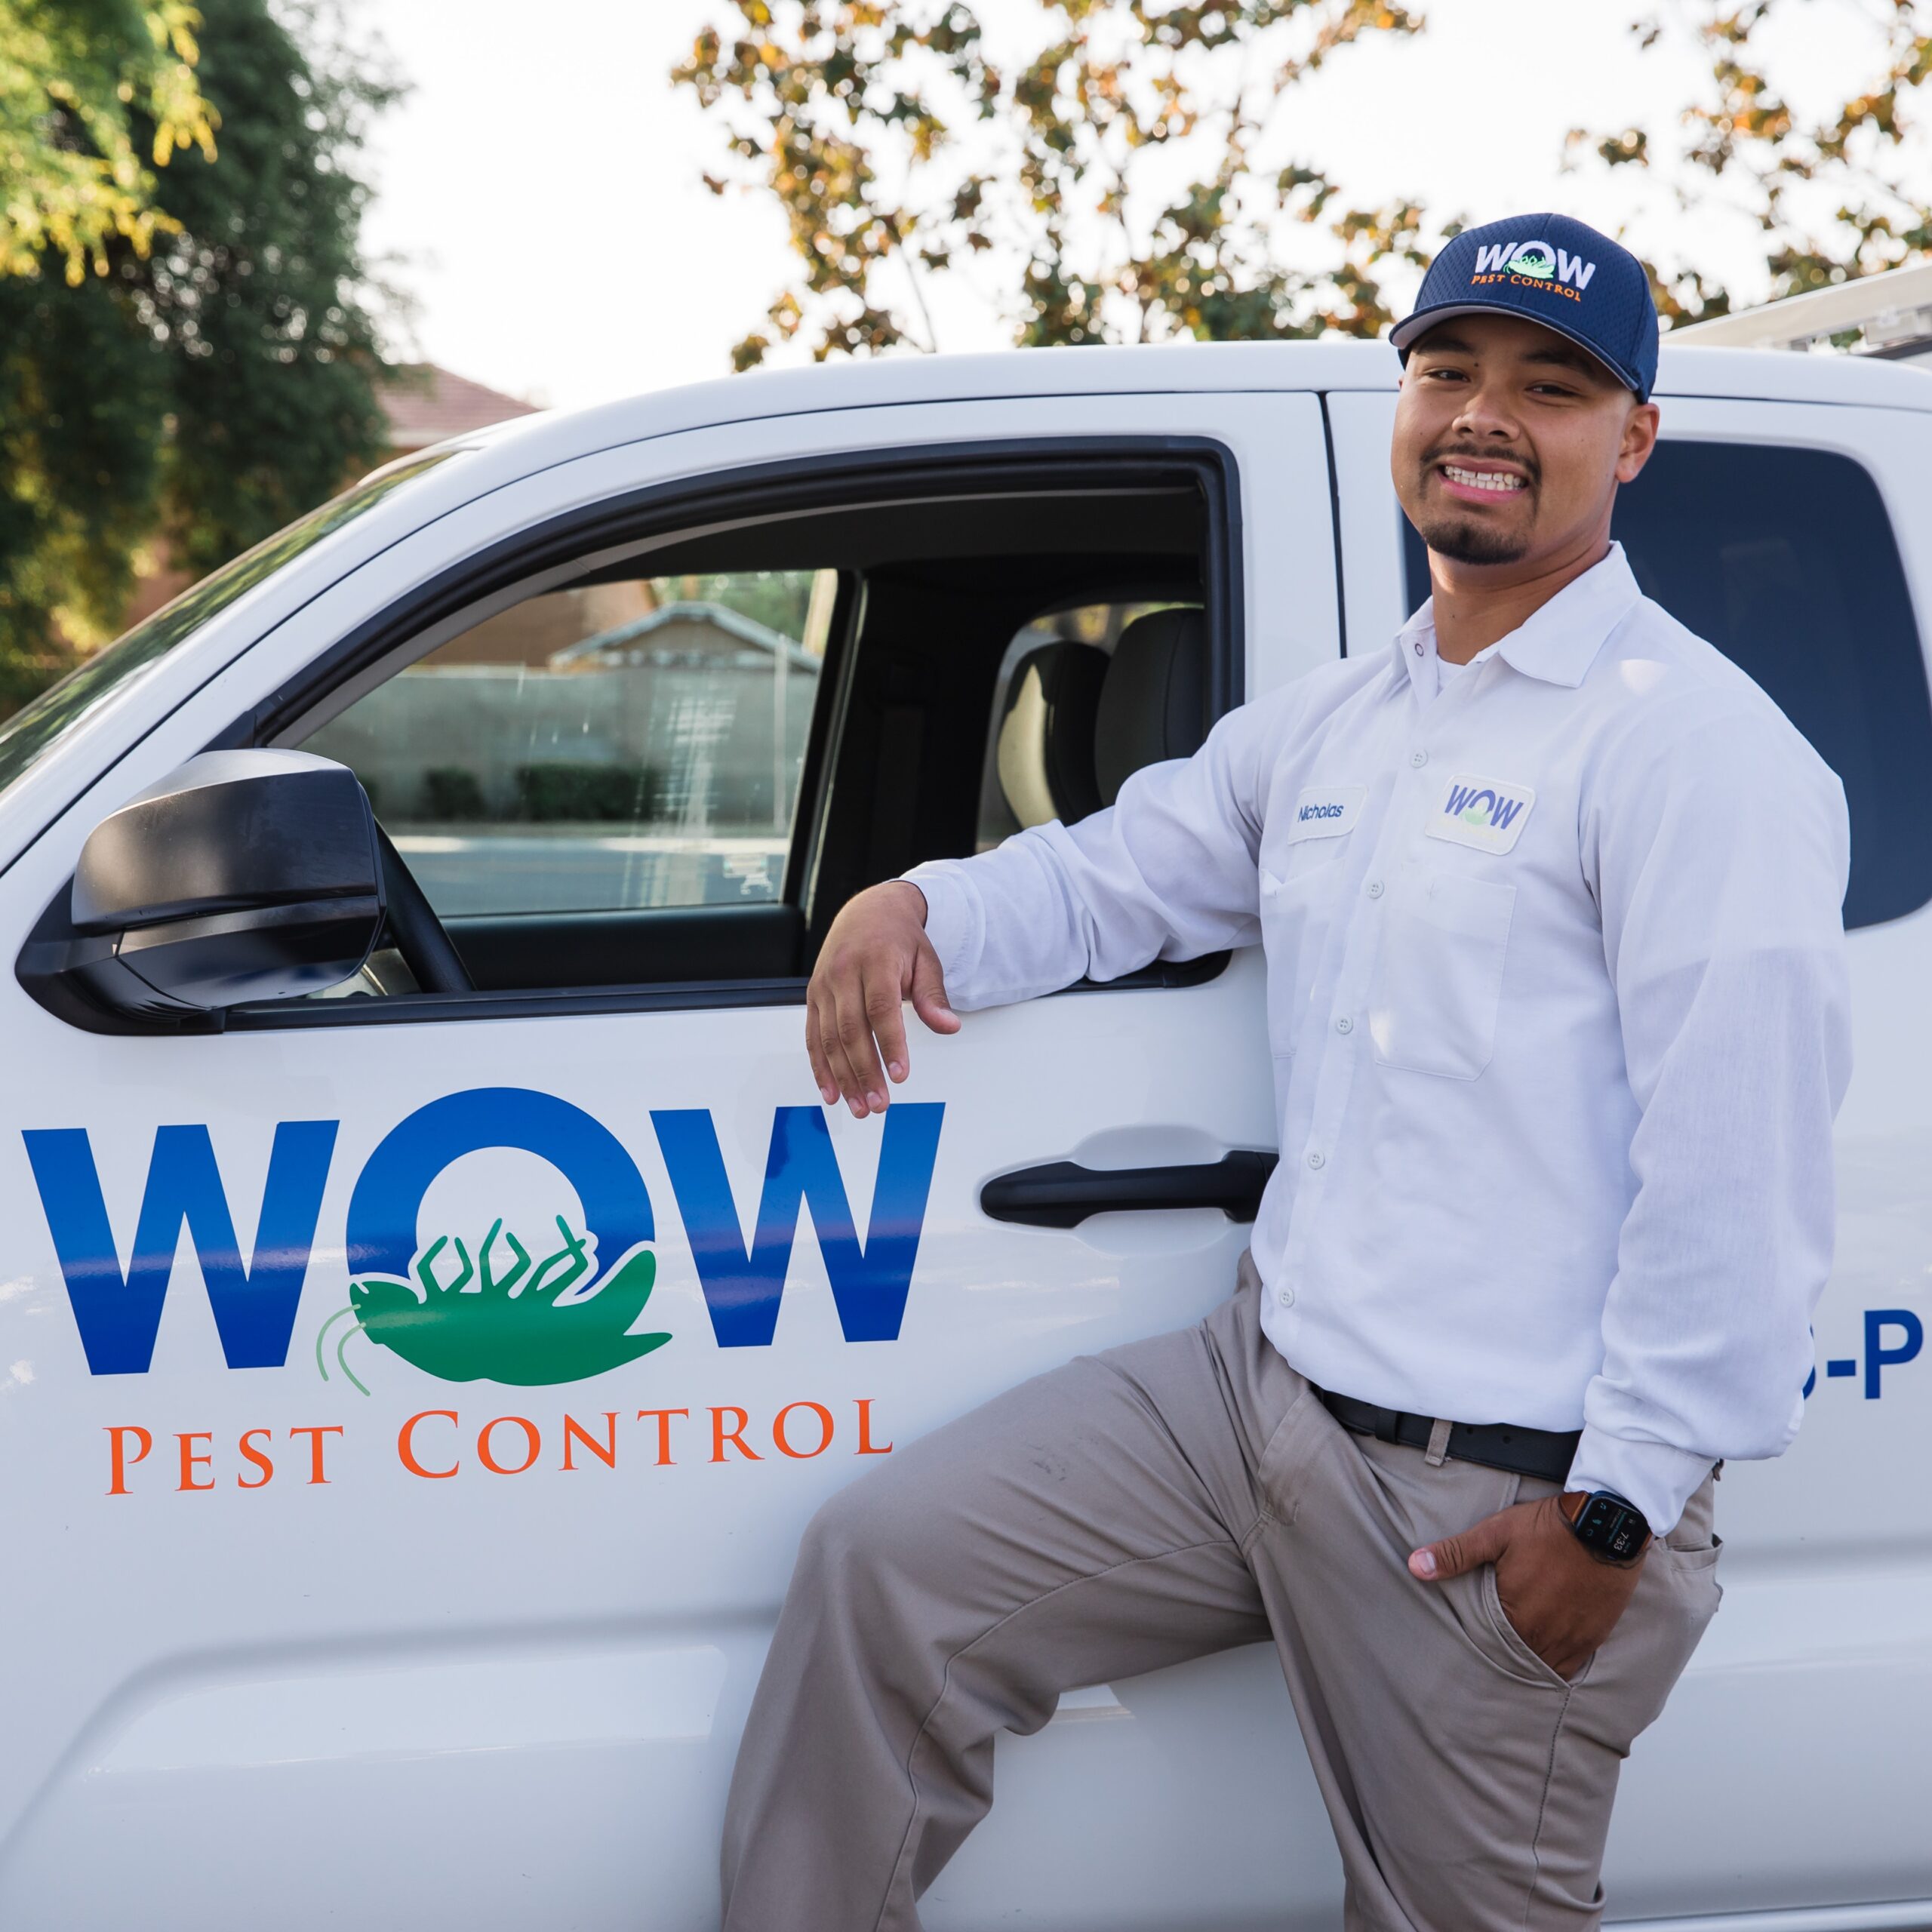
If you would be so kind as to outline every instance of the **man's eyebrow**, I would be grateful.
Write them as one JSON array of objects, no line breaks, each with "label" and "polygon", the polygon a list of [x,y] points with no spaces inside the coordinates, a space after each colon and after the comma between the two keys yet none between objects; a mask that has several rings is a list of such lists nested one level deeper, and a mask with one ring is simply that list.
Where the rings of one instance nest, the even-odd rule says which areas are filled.
[{"label": "man's eyebrow", "polygon": [[1580,349],[1554,343],[1528,350],[1523,358],[1527,362],[1558,365],[1593,377],[1608,374],[1595,359]]},{"label": "man's eyebrow", "polygon": [[1452,334],[1445,333],[1438,329],[1429,331],[1415,346],[1417,352],[1426,354],[1436,352],[1473,355],[1478,353],[1474,346],[1466,340]]}]

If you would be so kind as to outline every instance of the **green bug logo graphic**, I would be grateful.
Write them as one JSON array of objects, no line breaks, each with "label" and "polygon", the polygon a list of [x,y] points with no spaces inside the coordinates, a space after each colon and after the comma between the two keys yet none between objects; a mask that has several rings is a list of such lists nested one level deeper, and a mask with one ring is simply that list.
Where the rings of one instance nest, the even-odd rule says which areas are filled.
[{"label": "green bug logo graphic", "polygon": [[1512,272],[1540,280],[1546,280],[1555,276],[1558,266],[1554,251],[1546,243],[1532,240],[1518,245],[1509,264]]},{"label": "green bug logo graphic", "polygon": [[[668,1332],[632,1333],[654,1284],[654,1227],[648,1195],[631,1156],[599,1121],[557,1097],[526,1089],[493,1088],[450,1095],[411,1114],[377,1146],[358,1179],[348,1211],[350,1303],[329,1318],[316,1338],[317,1367],[328,1379],[325,1345],[335,1330],[335,1362],[348,1380],[368,1393],[347,1361],[346,1345],[358,1333],[425,1372],[449,1382],[488,1380],[521,1387],[577,1381],[641,1358],[671,1340]],[[536,1258],[499,1217],[475,1246],[445,1232],[417,1247],[417,1215],[431,1181],[462,1155],[497,1147],[525,1151],[550,1162],[576,1189],[586,1224],[580,1232],[556,1216],[558,1246]]]}]

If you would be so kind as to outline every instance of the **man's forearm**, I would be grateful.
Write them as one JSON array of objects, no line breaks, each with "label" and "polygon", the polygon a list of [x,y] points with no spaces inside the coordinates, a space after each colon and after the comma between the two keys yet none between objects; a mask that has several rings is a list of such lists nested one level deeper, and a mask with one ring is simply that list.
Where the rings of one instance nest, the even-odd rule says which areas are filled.
[{"label": "man's forearm", "polygon": [[1038,850],[1040,834],[1027,832],[987,853],[968,860],[933,861],[915,868],[900,881],[918,888],[923,899],[924,930],[940,959],[954,1006],[966,1011],[1019,1001],[1070,984],[1089,972],[1090,950],[1068,891],[1057,878],[1051,858]]}]

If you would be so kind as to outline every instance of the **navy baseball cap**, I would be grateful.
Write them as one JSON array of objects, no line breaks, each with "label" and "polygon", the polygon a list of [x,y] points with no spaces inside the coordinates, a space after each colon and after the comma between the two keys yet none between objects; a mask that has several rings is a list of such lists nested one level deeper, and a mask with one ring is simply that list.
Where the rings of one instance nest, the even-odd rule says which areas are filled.
[{"label": "navy baseball cap", "polygon": [[1641,401],[1647,401],[1656,377],[1659,325],[1647,275],[1641,263],[1619,244],[1580,221],[1552,212],[1528,214],[1465,230],[1447,243],[1427,272],[1414,311],[1393,330],[1391,340],[1404,356],[1418,337],[1438,322],[1458,315],[1499,311],[1537,321],[1574,341],[1604,365]]}]

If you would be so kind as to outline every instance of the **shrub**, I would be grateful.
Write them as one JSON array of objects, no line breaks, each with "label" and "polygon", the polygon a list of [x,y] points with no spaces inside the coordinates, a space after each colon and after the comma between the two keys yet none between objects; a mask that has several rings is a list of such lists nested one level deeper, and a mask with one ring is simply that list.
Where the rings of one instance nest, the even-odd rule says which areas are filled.
[{"label": "shrub", "polygon": [[426,770],[423,779],[423,815],[430,820],[470,820],[483,819],[487,814],[484,795],[478,780],[472,772],[463,768],[445,767]]},{"label": "shrub", "polygon": [[516,776],[522,817],[533,822],[569,820],[634,823],[650,818],[658,788],[655,774],[647,768],[577,762],[531,764],[518,768]]}]

